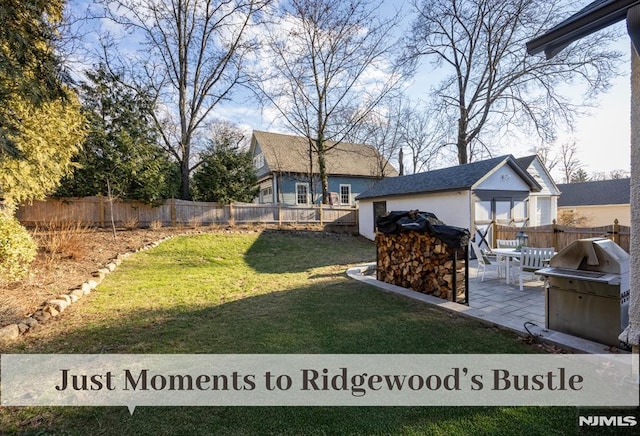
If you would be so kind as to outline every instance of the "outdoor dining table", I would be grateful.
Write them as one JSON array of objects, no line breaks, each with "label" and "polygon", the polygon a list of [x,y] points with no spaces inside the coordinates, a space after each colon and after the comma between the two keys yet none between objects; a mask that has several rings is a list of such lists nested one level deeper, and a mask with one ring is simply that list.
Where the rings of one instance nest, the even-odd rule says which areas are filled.
[{"label": "outdoor dining table", "polygon": [[519,258],[521,255],[521,251],[513,248],[496,248],[491,250],[491,253],[496,255],[505,257],[506,271],[505,270],[506,278],[506,284],[510,284],[510,268],[511,260],[515,258]]},{"label": "outdoor dining table", "polygon": [[[491,250],[491,254],[495,254],[496,255],[506,257],[505,264],[506,284],[510,284],[510,266],[512,259],[519,259],[522,254],[519,249],[511,248],[496,248]],[[547,262],[550,259],[546,259]]]}]

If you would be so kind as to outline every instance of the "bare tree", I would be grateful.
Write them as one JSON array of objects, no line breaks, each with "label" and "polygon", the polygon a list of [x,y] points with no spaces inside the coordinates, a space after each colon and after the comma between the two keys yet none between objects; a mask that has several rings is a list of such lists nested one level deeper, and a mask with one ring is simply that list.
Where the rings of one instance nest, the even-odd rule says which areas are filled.
[{"label": "bare tree", "polygon": [[[456,147],[459,163],[466,163],[474,159],[470,152],[475,144],[489,152],[496,142],[481,135],[489,129],[505,133],[533,128],[538,135],[546,141],[553,139],[557,125],[564,124],[571,126],[573,118],[580,112],[585,102],[610,86],[610,78],[615,74],[620,54],[606,49],[606,44],[611,40],[612,30],[604,30],[569,46],[551,60],[526,55],[526,42],[546,30],[559,17],[568,15],[562,8],[572,3],[562,0],[414,0],[414,7],[417,15],[407,40],[408,58],[417,61],[424,57],[432,62],[438,72],[447,75],[434,90],[434,95],[441,101],[453,124],[451,130],[458,133],[448,143]],[[559,92],[560,86],[570,82],[581,82],[586,88],[584,102],[573,104]]]},{"label": "bare tree", "polygon": [[370,145],[376,149],[378,166],[375,170],[375,175],[381,178],[389,174],[391,162],[397,159],[401,141],[401,135],[399,123],[399,117],[387,106],[380,106],[369,113],[367,117],[361,122],[357,129],[353,130],[344,140],[355,143],[360,143]]},{"label": "bare tree", "polygon": [[558,165],[559,161],[559,156],[555,153],[553,149],[550,145],[546,144],[538,147],[535,150],[535,152],[540,159],[545,168],[550,172]]},{"label": "bare tree", "polygon": [[445,143],[445,132],[436,110],[425,105],[415,104],[404,106],[399,117],[401,125],[402,137],[402,146],[410,151],[411,155],[412,173],[416,173],[431,169],[433,163],[440,153]]},{"label": "bare tree", "polygon": [[[227,0],[223,1],[205,0],[96,0],[105,7],[102,16],[119,26],[127,33],[123,41],[110,39],[104,50],[105,60],[112,68],[117,68],[129,73],[128,79],[134,87],[152,94],[156,105],[152,115],[161,133],[163,146],[179,162],[181,170],[181,198],[190,198],[189,175],[198,163],[193,161],[198,132],[206,126],[218,104],[229,99],[234,88],[246,82],[244,67],[246,60],[257,49],[250,30],[260,18],[265,8],[273,0]],[[137,52],[130,48],[135,42],[139,43]]]},{"label": "bare tree", "polygon": [[380,2],[374,3],[370,0],[355,0],[348,2],[337,0],[285,0],[281,6],[280,22],[267,33],[265,40],[270,54],[264,58],[255,85],[267,104],[274,106],[290,128],[298,134],[308,139],[309,147],[310,177],[314,175],[313,162],[317,156],[319,178],[321,182],[323,203],[329,203],[328,180],[326,170],[326,155],[341,142],[350,136],[352,132],[395,87],[400,78],[389,58],[395,45],[393,31],[399,19],[398,14],[386,20],[379,17]]},{"label": "bare tree", "polygon": [[560,155],[559,157],[560,161],[561,169],[563,173],[565,183],[570,183],[573,177],[578,171],[582,169],[582,165],[577,155],[577,147],[575,141],[571,143],[565,143],[561,145]]}]

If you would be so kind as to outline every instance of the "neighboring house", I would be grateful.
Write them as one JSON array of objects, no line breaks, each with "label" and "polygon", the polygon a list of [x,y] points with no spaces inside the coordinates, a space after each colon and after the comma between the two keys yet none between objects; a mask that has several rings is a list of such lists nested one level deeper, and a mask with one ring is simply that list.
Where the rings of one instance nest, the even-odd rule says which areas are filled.
[{"label": "neighboring house", "polygon": [[[260,192],[256,202],[263,203],[276,203],[294,205],[321,204],[322,188],[319,177],[317,156],[313,153],[313,177],[310,177],[310,149],[308,140],[304,137],[260,131],[253,131],[250,149],[256,170]],[[368,145],[347,143],[340,143],[326,154],[326,165],[332,204],[354,206],[356,196],[368,189],[384,177],[397,176],[397,172],[385,159],[381,158],[376,149]],[[332,146],[336,143],[328,143]]]},{"label": "neighboring house", "polygon": [[[375,218],[384,214],[388,211],[410,210],[417,209],[433,213],[446,224],[469,229],[479,243],[490,241],[491,222],[495,221],[502,224],[523,225],[537,225],[538,214],[536,208],[532,214],[530,208],[530,198],[537,195],[551,199],[553,204],[557,198],[552,190],[555,185],[537,158],[525,159],[523,165],[511,155],[481,161],[412,175],[384,179],[358,197],[359,205],[359,233],[372,240],[375,236]],[[535,171],[533,176],[523,167],[524,163]],[[553,212],[555,203],[549,209]],[[540,182],[536,181],[536,175]]]},{"label": "neighboring house", "polygon": [[616,218],[620,225],[630,226],[630,178],[562,184],[558,184],[561,194],[558,204],[558,216],[567,211],[574,217],[585,219],[580,225],[595,226],[612,225]]}]

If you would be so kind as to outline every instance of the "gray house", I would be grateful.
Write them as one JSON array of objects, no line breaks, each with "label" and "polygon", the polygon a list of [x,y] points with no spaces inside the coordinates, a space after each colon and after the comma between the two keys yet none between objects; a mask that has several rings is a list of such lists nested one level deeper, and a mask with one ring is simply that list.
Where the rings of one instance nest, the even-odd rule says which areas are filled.
[{"label": "gray house", "polygon": [[372,240],[375,236],[375,219],[388,211],[418,209],[434,213],[447,224],[469,229],[476,240],[490,240],[491,221],[503,224],[536,226],[550,223],[555,216],[556,206],[559,191],[538,157],[532,156],[518,160],[511,155],[507,155],[490,159],[412,175],[384,179],[357,197],[359,204],[359,233]]},{"label": "gray house", "polygon": [[[313,160],[313,171],[310,164],[308,140],[304,137],[260,131],[253,131],[250,149],[256,170],[260,192],[256,202],[295,205],[317,204],[321,202],[322,190],[318,172],[317,155]],[[332,204],[354,206],[356,196],[370,188],[383,177],[396,176],[398,172],[373,147],[361,144],[345,143],[329,143],[336,147],[326,154],[327,171]]]}]

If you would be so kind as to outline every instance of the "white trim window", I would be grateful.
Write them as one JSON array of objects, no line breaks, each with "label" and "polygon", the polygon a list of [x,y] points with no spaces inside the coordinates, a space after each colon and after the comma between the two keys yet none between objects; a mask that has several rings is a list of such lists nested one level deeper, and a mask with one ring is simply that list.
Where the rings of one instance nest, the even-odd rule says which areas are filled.
[{"label": "white trim window", "polygon": [[296,204],[301,205],[305,205],[309,203],[309,184],[307,183],[296,183]]},{"label": "white trim window", "polygon": [[351,185],[349,184],[341,184],[340,187],[340,204],[343,205],[351,205]]},{"label": "white trim window", "polygon": [[261,169],[265,164],[264,154],[263,153],[257,154],[259,155],[254,156],[253,161],[254,167],[257,169]]}]

